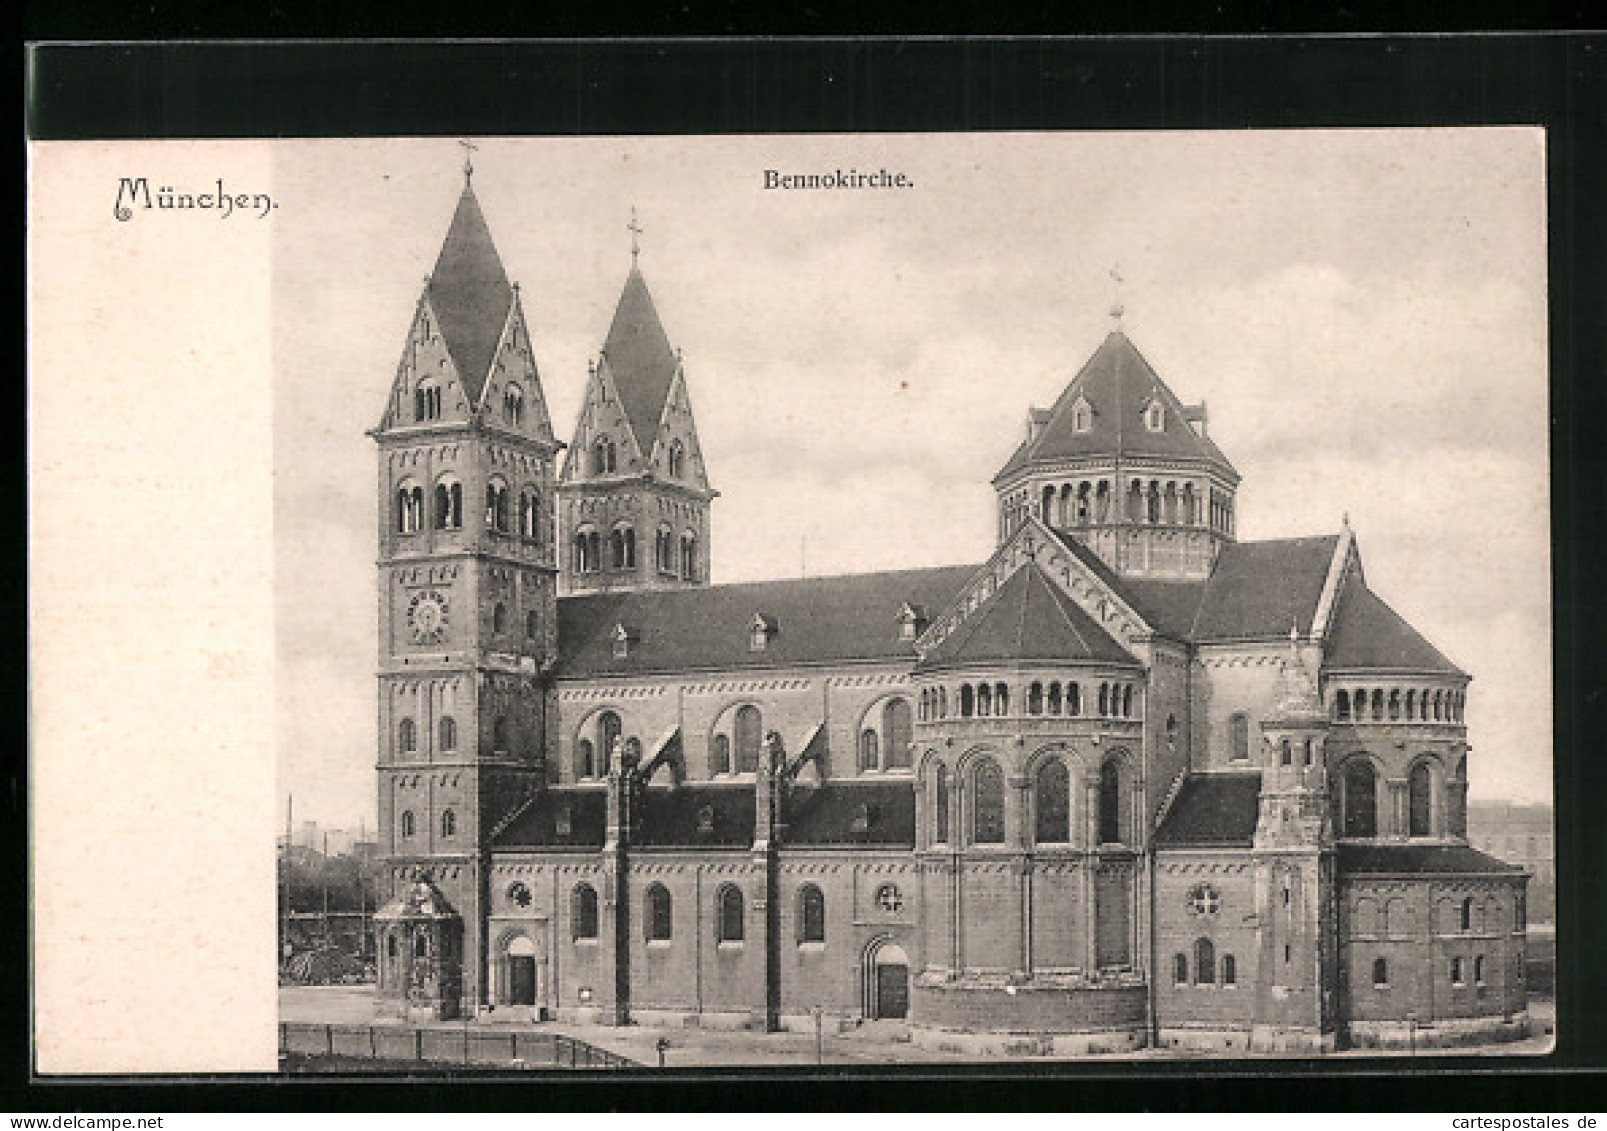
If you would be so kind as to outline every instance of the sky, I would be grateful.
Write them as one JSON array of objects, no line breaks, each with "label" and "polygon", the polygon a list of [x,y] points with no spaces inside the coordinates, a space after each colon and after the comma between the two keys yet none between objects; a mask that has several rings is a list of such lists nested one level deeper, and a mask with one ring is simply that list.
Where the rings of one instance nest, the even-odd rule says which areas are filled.
[{"label": "sky", "polygon": [[[1335,533],[1348,515],[1371,587],[1474,678],[1467,705],[1473,799],[1551,800],[1549,527],[1543,134],[1532,129],[475,140],[474,185],[509,275],[518,282],[555,431],[566,442],[630,263],[630,209],[642,226],[640,264],[672,343],[682,351],[703,454],[714,488],[712,571],[717,582],[983,561],[995,546],[993,478],[1023,436],[1028,406],[1049,406],[1109,331],[1118,270],[1124,329],[1180,399],[1208,403],[1210,434],[1243,476],[1236,509],[1241,540]],[[377,424],[425,275],[433,266],[463,183],[463,149],[450,138],[276,142],[272,260],[277,726],[281,802],[294,794],[297,819],[374,826],[377,454],[365,431]],[[907,175],[909,189],[766,191],[763,174],[885,170]]]}]

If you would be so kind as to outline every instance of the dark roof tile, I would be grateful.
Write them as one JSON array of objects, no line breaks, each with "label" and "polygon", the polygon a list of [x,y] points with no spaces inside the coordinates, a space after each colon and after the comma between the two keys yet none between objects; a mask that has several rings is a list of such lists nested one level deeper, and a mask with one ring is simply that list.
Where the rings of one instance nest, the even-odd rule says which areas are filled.
[{"label": "dark roof tile", "polygon": [[441,334],[472,406],[477,404],[511,307],[513,291],[472,187],[466,184],[428,285],[429,300],[435,312]]},{"label": "dark roof tile", "polygon": [[605,791],[597,788],[583,789],[549,788],[531,800],[493,839],[494,846],[500,849],[586,850],[593,851],[604,845],[607,819],[607,799]]},{"label": "dark roof tile", "polygon": [[1192,635],[1197,643],[1251,639],[1287,638],[1292,625],[1297,625],[1302,635],[1309,634],[1340,536],[1327,536],[1235,543],[1225,546],[1205,587]]},{"label": "dark roof tile", "polygon": [[1341,843],[1338,847],[1337,864],[1341,875],[1406,875],[1429,874],[1487,875],[1514,875],[1524,872],[1521,867],[1506,862],[1464,844],[1365,844]]},{"label": "dark roof tile", "polygon": [[922,662],[923,669],[969,664],[1043,660],[1081,660],[1121,664],[1134,662],[1134,658],[1068,596],[1054,585],[1036,562],[1030,562],[1015,571],[985,602],[950,633]]},{"label": "dark roof tile", "polygon": [[799,786],[791,790],[785,811],[788,824],[785,843],[818,846],[848,846],[857,845],[914,848],[915,800],[913,780],[869,782],[833,783],[816,787]]},{"label": "dark roof tile", "polygon": [[1259,814],[1261,777],[1259,773],[1217,773],[1192,775],[1185,781],[1156,835],[1156,844],[1161,848],[1252,847]]},{"label": "dark roof tile", "polygon": [[1354,578],[1347,582],[1341,594],[1330,636],[1326,665],[1335,670],[1360,669],[1422,671],[1463,675],[1462,671],[1441,653],[1379,597]]},{"label": "dark roof tile", "polygon": [[[718,669],[768,669],[803,664],[867,660],[915,660],[913,644],[900,638],[898,614],[905,603],[945,609],[979,567],[971,565],[869,574],[722,585],[687,590],[586,595],[559,599],[559,634],[565,645],[556,676],[573,679],[610,675]],[[774,617],[777,627],[763,651],[750,651],[748,630],[756,613]],[[622,622],[640,634],[625,658],[615,658],[611,630]]]}]

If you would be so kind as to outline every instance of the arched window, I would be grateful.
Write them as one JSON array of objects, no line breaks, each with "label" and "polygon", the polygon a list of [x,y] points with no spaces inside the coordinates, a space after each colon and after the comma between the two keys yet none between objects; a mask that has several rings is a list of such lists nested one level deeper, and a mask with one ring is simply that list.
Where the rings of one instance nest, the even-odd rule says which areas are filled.
[{"label": "arched window", "polygon": [[1372,983],[1375,988],[1386,988],[1389,984],[1388,961],[1382,957],[1377,957],[1372,964]]},{"label": "arched window", "polygon": [[762,738],[762,718],[759,710],[751,705],[745,705],[736,712],[734,722],[735,772],[739,774],[752,774],[757,772]]},{"label": "arched window", "polygon": [[1374,689],[1372,692],[1372,708],[1371,713],[1373,721],[1382,721],[1384,714],[1384,699],[1382,689]]},{"label": "arched window", "polygon": [[711,741],[711,775],[722,775],[732,773],[730,739],[726,734],[716,734]]},{"label": "arched window", "polygon": [[1119,761],[1113,758],[1105,761],[1101,766],[1098,793],[1099,803],[1098,826],[1100,844],[1121,843],[1123,839],[1123,823],[1121,809],[1122,793]]},{"label": "arched window", "polygon": [[1032,715],[1041,715],[1044,711],[1044,694],[1043,683],[1035,681],[1028,687],[1027,704],[1027,712]]},{"label": "arched window", "polygon": [[976,686],[976,714],[980,717],[986,717],[992,715],[992,687],[985,682]]},{"label": "arched window", "polygon": [[404,483],[398,490],[396,519],[398,532],[404,534],[418,533],[423,524],[423,492],[420,486],[410,483]]},{"label": "arched window", "polygon": [[994,688],[994,715],[999,716],[1006,716],[1009,711],[1009,686],[1003,683],[997,683]]},{"label": "arched window", "polygon": [[506,534],[509,530],[508,489],[500,480],[493,480],[486,487],[486,527]]},{"label": "arched window", "polygon": [[574,889],[571,902],[571,925],[573,939],[595,939],[598,935],[598,898],[595,889],[588,884],[582,883]]},{"label": "arched window", "polygon": [[1343,823],[1344,835],[1348,837],[1372,837],[1377,835],[1376,786],[1376,776],[1370,763],[1364,759],[1357,759],[1347,766],[1343,780],[1344,794]]},{"label": "arched window", "polygon": [[1432,836],[1432,773],[1427,761],[1420,761],[1412,767],[1408,781],[1409,805],[1409,836]]},{"label": "arched window", "polygon": [[860,771],[874,771],[880,769],[880,761],[878,737],[874,729],[867,728],[861,733],[860,742]]},{"label": "arched window", "polygon": [[1195,942],[1195,985],[1207,985],[1215,983],[1215,968],[1214,947],[1210,939],[1202,937]]},{"label": "arched window", "polygon": [[412,810],[406,810],[401,815],[400,824],[402,837],[409,838],[415,835],[415,818]]},{"label": "arched window", "polygon": [[671,940],[673,931],[672,900],[670,893],[662,884],[654,883],[647,888],[644,901],[645,913],[646,939],[650,942]]},{"label": "arched window", "polygon": [[594,747],[592,741],[586,738],[581,738],[576,741],[574,752],[574,775],[576,779],[589,779],[593,777],[595,768]]},{"label": "arched window", "polygon": [[1221,960],[1221,982],[1224,987],[1230,987],[1236,985],[1236,961],[1233,955],[1229,954],[1223,956]]},{"label": "arched window", "polygon": [[697,540],[695,535],[689,532],[682,535],[680,546],[681,556],[681,579],[689,581],[697,581],[698,573]]},{"label": "arched window", "polygon": [[524,539],[534,540],[540,538],[540,495],[532,489],[520,493],[520,534]]},{"label": "arched window", "polygon": [[422,382],[415,390],[415,422],[438,419],[441,415],[442,407],[442,395],[440,387],[431,381]]},{"label": "arched window", "polygon": [[622,736],[622,724],[619,716],[614,711],[603,711],[598,718],[598,749],[601,774],[605,775],[610,772],[612,755],[617,741]]},{"label": "arched window", "polygon": [[1342,689],[1337,692],[1335,700],[1335,716],[1338,721],[1350,721],[1350,701],[1348,692]]},{"label": "arched window", "polygon": [[499,602],[493,608],[493,632],[500,635],[506,631],[507,623],[507,608],[505,604]]},{"label": "arched window", "polygon": [[1464,959],[1460,956],[1451,958],[1450,976],[1454,985],[1460,986],[1465,984],[1465,972]]},{"label": "arched window", "polygon": [[1286,736],[1280,740],[1280,764],[1283,766],[1292,766],[1293,762],[1291,740]]},{"label": "arched window", "polygon": [[938,763],[934,770],[934,840],[939,843],[947,843],[949,839],[950,801],[949,778],[945,764]]},{"label": "arched window", "polygon": [[671,478],[680,479],[684,474],[684,463],[685,451],[684,446],[678,438],[670,446],[667,459],[668,473]]},{"label": "arched window", "polygon": [[441,814],[441,836],[444,838],[450,838],[456,835],[456,818],[453,810],[447,809]]},{"label": "arched window", "polygon": [[403,718],[398,727],[398,747],[403,754],[414,752],[417,747],[416,725],[411,718]]},{"label": "arched window", "polygon": [[438,725],[440,750],[450,751],[455,749],[457,744],[457,730],[455,719],[451,716],[443,716]]},{"label": "arched window", "polygon": [[970,684],[960,686],[960,716],[968,718],[974,716],[974,693]]},{"label": "arched window", "polygon": [[1109,686],[1105,683],[1100,684],[1098,699],[1098,714],[1101,718],[1107,716],[1109,712]]},{"label": "arched window", "polygon": [[890,769],[908,769],[911,764],[911,747],[913,736],[911,713],[908,701],[898,697],[887,702],[882,710],[882,730],[885,766]]},{"label": "arched window", "polygon": [[593,474],[599,475],[613,472],[617,470],[617,451],[614,443],[607,435],[600,436],[594,443],[592,467]]},{"label": "arched window", "polygon": [[1186,955],[1179,953],[1174,956],[1174,984],[1181,986],[1186,985],[1188,981],[1188,959]]},{"label": "arched window", "polygon": [[717,895],[717,942],[724,943],[742,942],[745,937],[744,899],[741,891],[736,885],[728,884],[721,887]]},{"label": "arched window", "polygon": [[449,478],[444,478],[436,483],[434,504],[435,512],[435,525],[437,529],[460,529],[462,525],[462,513],[463,495],[461,483]]},{"label": "arched window", "polygon": [[522,423],[523,405],[523,397],[522,390],[516,385],[510,383],[505,389],[503,401],[503,416],[505,423],[517,427]]},{"label": "arched window", "polygon": [[1004,785],[1002,773],[997,763],[990,758],[984,758],[977,765],[972,775],[970,794],[972,799],[972,842],[982,844],[995,844],[1004,842]]},{"label": "arched window", "polygon": [[1051,758],[1042,764],[1037,772],[1034,797],[1035,823],[1035,840],[1040,843],[1068,843],[1070,839],[1070,790],[1069,773],[1065,764],[1057,758]]},{"label": "arched window", "polygon": [[1065,714],[1072,716],[1081,716],[1083,709],[1080,691],[1080,684],[1076,682],[1068,682],[1065,691],[1066,701]]},{"label": "arched window", "polygon": [[826,931],[825,912],[825,898],[820,888],[813,884],[805,884],[799,889],[798,904],[798,943],[824,943]]},{"label": "arched window", "polygon": [[1229,719],[1229,747],[1232,760],[1242,761],[1249,759],[1249,717],[1243,713],[1235,713]]},{"label": "arched window", "polygon": [[509,749],[509,742],[508,723],[505,716],[497,716],[493,723],[493,748],[495,752],[502,753]]},{"label": "arched window", "polygon": [[1122,717],[1131,718],[1133,714],[1133,686],[1130,684],[1124,686],[1122,690]]}]

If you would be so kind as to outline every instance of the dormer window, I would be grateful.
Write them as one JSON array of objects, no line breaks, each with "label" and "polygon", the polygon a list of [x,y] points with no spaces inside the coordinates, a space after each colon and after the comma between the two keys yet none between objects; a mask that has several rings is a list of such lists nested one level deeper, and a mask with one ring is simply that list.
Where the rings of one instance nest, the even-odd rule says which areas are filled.
[{"label": "dormer window", "polygon": [[1151,432],[1162,432],[1165,427],[1165,410],[1158,397],[1153,396],[1146,407],[1144,419],[1147,430]]},{"label": "dormer window", "polygon": [[749,644],[751,652],[761,652],[767,649],[769,639],[778,632],[778,624],[774,618],[765,614],[756,614],[749,626]]},{"label": "dormer window", "polygon": [[1091,431],[1092,425],[1092,407],[1086,399],[1079,397],[1072,407],[1072,421],[1073,431],[1077,433],[1085,433]]},{"label": "dormer window", "polygon": [[898,614],[899,632],[899,640],[912,643],[928,625],[928,618],[924,606],[909,603],[905,603]]},{"label": "dormer window", "polygon": [[640,640],[639,631],[620,623],[615,625],[610,635],[613,648],[613,656],[617,659],[625,659],[630,655],[633,645]]}]

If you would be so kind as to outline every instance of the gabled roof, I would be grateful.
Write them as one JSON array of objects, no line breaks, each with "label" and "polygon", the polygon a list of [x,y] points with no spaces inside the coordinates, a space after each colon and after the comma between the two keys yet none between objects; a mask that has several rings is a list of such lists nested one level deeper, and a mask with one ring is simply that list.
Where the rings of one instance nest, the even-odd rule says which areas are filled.
[{"label": "gabled roof", "polygon": [[1292,624],[1305,636],[1309,633],[1340,535],[1227,544],[1223,549],[1206,584],[1193,629],[1193,638],[1200,643],[1252,639],[1287,638]]},{"label": "gabled roof", "polygon": [[1192,774],[1186,779],[1156,835],[1157,846],[1165,848],[1252,847],[1259,814],[1261,777],[1259,773],[1236,773]]},{"label": "gabled roof", "polygon": [[[1123,332],[1112,331],[1056,401],[1038,435],[1018,448],[995,478],[995,482],[1029,463],[1089,456],[1120,456],[1145,455],[1208,460],[1236,478],[1238,474],[1213,442],[1190,426],[1185,408]],[[1165,408],[1162,429],[1152,432],[1146,425],[1143,413],[1153,398]],[[1073,418],[1075,404],[1084,399],[1093,410],[1089,430],[1078,433]]]},{"label": "gabled roof", "polygon": [[1017,661],[1089,661],[1126,664],[1135,659],[1046,575],[1042,567],[1033,560],[1015,571],[979,608],[964,620],[921,662],[921,668]]},{"label": "gabled roof", "polygon": [[[565,645],[555,673],[559,679],[716,669],[768,669],[803,664],[866,660],[915,660],[913,643],[900,639],[898,614],[904,603],[946,608],[979,567],[971,565],[891,572],[726,585],[680,590],[609,593],[563,597],[558,600],[559,634]],[[750,627],[756,612],[771,616],[777,628],[762,651],[750,651]],[[634,627],[641,635],[626,658],[615,658],[610,632],[620,622]]]},{"label": "gabled roof", "polygon": [[1079,562],[1125,601],[1154,629],[1178,640],[1189,640],[1205,585],[1203,580],[1180,581],[1123,577],[1110,568],[1101,558],[1069,532],[1050,527],[1051,532]]},{"label": "gabled roof", "polygon": [[1421,671],[1466,675],[1366,586],[1351,578],[1342,590],[1329,638],[1329,645],[1325,661],[1327,667],[1338,670],[1363,669]]},{"label": "gabled roof", "polygon": [[658,315],[641,272],[634,264],[623,288],[603,349],[604,362],[610,373],[628,423],[644,458],[650,457],[666,401],[670,393],[679,364]]},{"label": "gabled roof", "polygon": [[466,184],[426,290],[445,343],[471,404],[477,404],[513,300],[513,291],[472,187]]},{"label": "gabled roof", "polygon": [[1339,843],[1337,853],[1338,872],[1342,875],[1417,875],[1425,873],[1471,875],[1519,875],[1525,870],[1463,844],[1413,844]]}]

